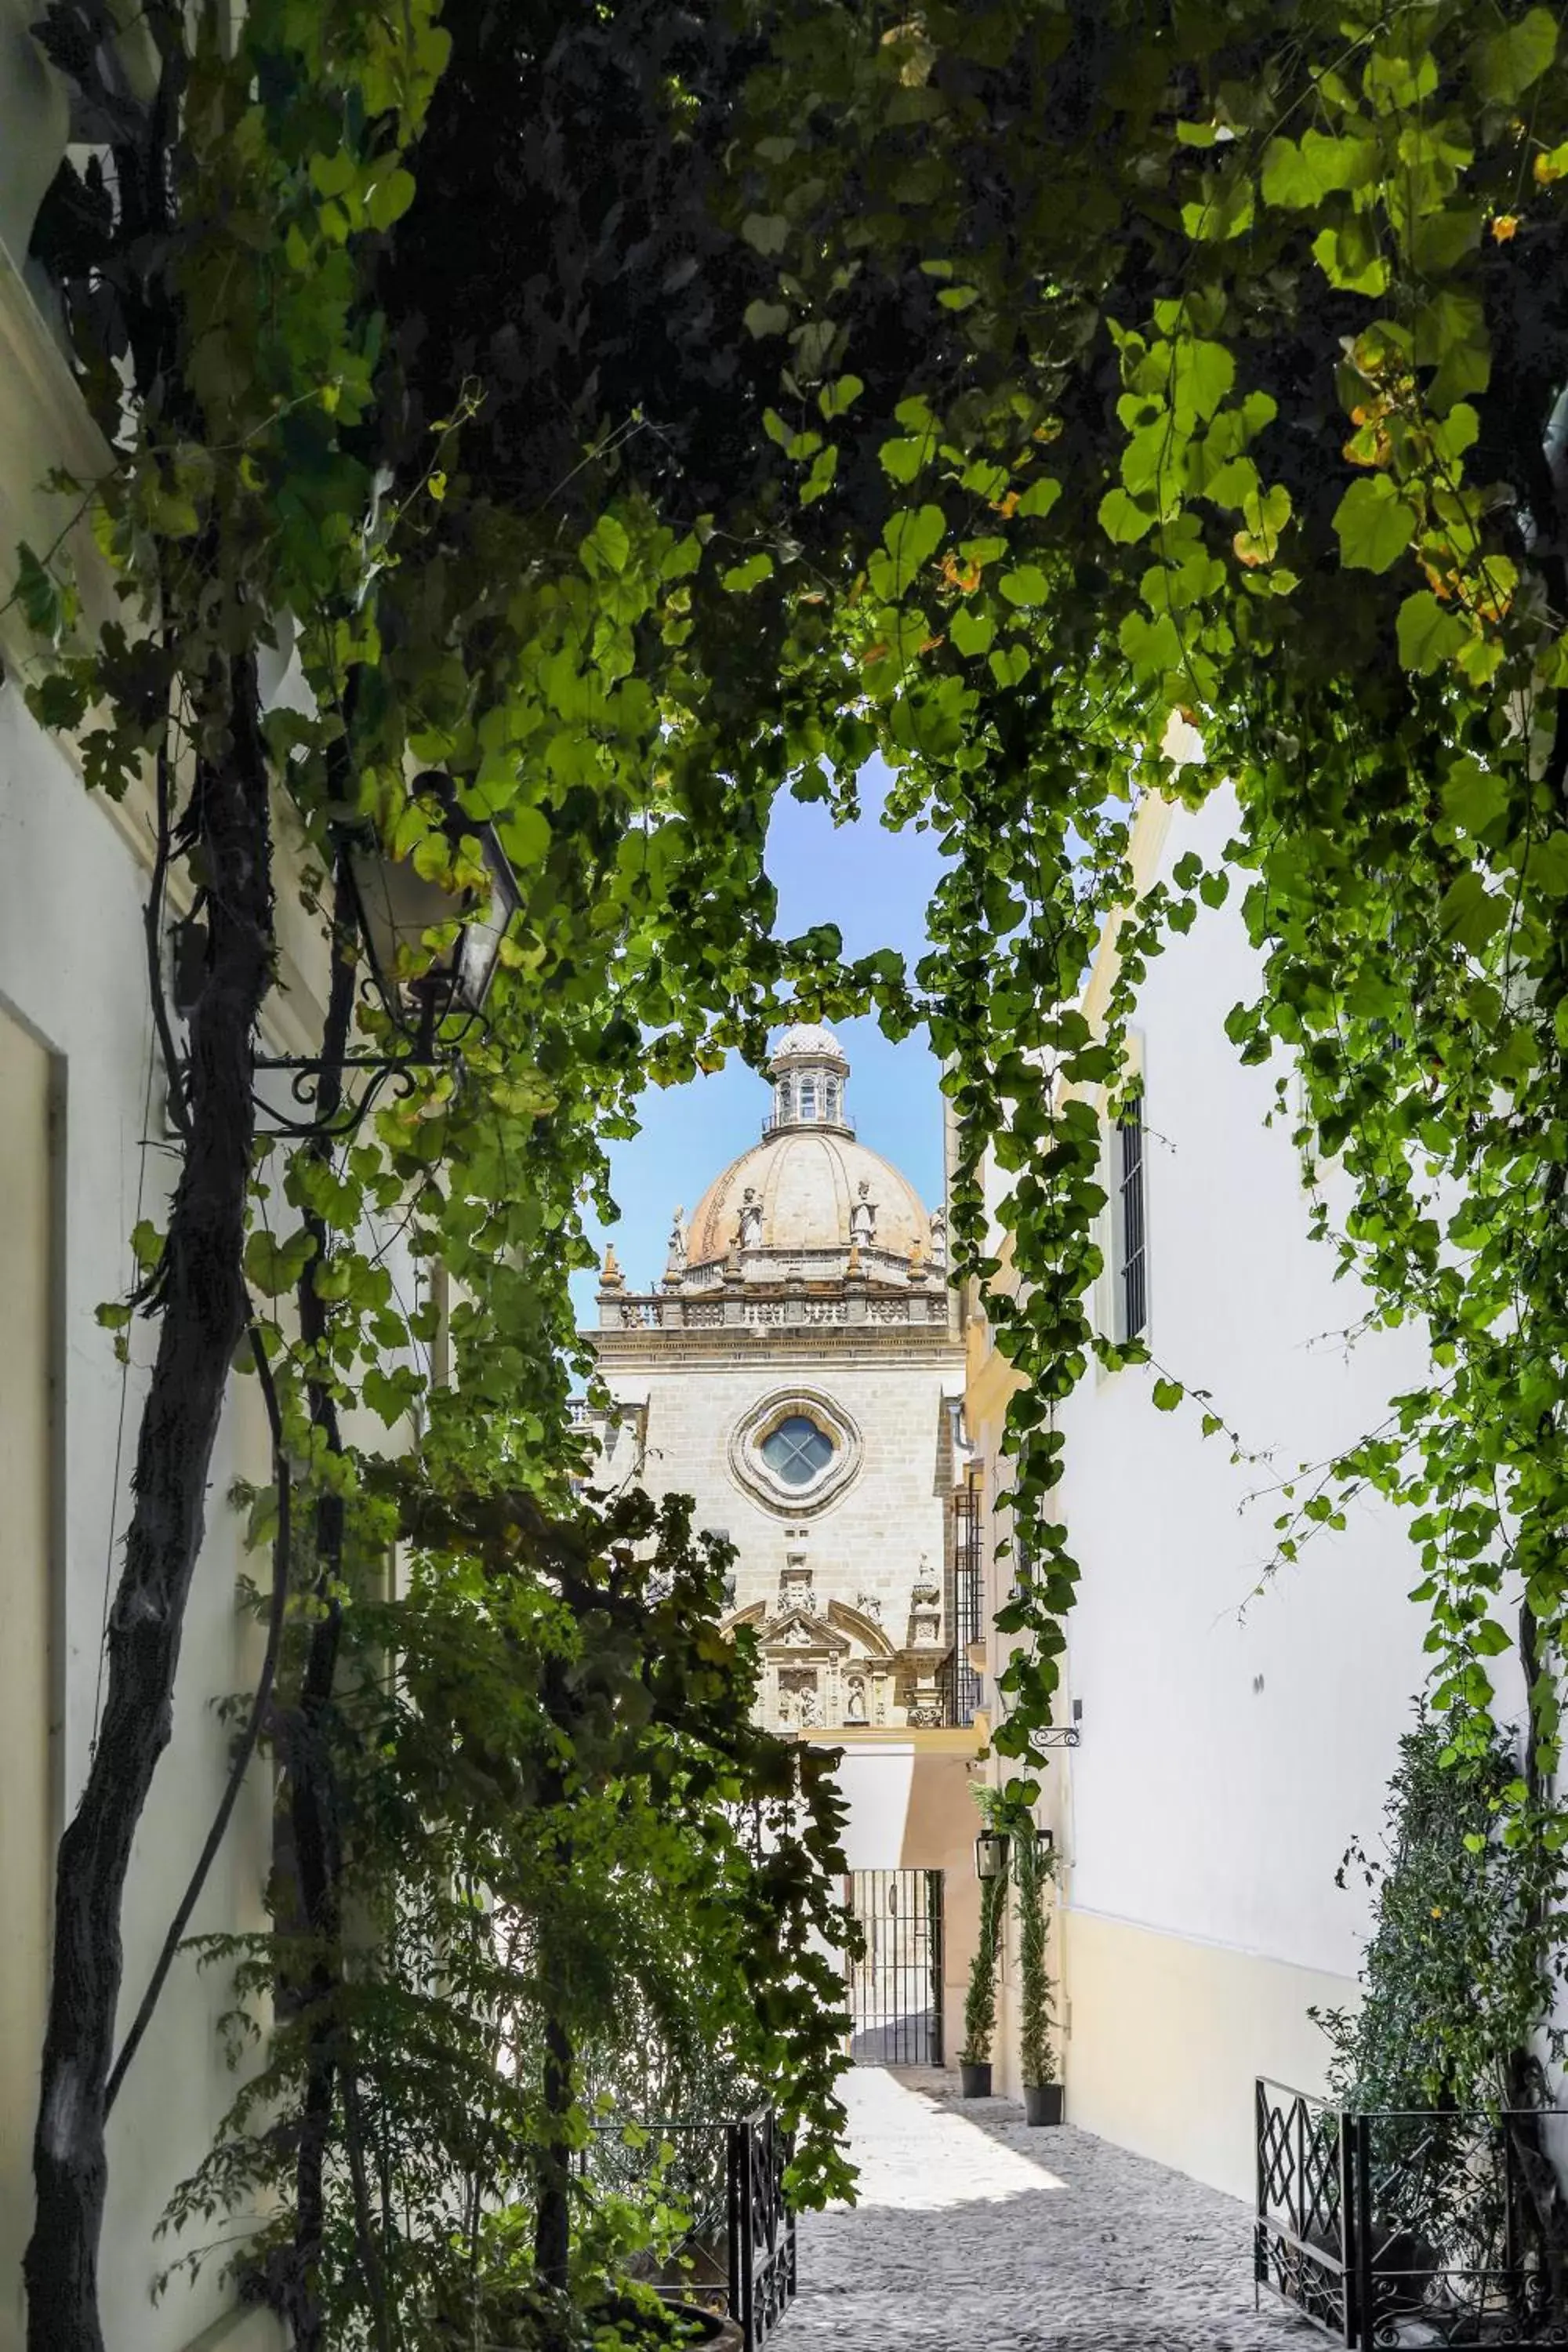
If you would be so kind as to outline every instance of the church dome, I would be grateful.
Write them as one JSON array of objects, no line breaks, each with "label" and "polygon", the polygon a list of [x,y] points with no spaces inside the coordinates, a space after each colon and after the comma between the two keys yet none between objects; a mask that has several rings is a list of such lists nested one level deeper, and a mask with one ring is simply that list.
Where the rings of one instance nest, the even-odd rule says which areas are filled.
[{"label": "church dome", "polygon": [[823,1024],[798,1024],[785,1030],[769,1059],[774,1104],[761,1143],[734,1160],[710,1186],[696,1209],[686,1235],[685,1265],[692,1271],[721,1264],[738,1251],[750,1277],[775,1278],[763,1263],[770,1256],[814,1261],[800,1271],[817,1276],[842,1276],[852,1246],[858,1245],[861,1270],[873,1279],[903,1278],[917,1245],[920,1261],[931,1262],[932,1241],[931,1221],[914,1188],[888,1160],[857,1141],[846,1100],[850,1065],[837,1038]]},{"label": "church dome", "polygon": [[867,1255],[907,1261],[917,1241],[925,1262],[931,1257],[931,1219],[911,1184],[886,1159],[858,1142],[845,1128],[774,1125],[762,1142],[735,1160],[707,1190],[689,1222],[687,1263],[693,1268],[722,1261],[740,1244],[743,1210],[761,1206],[745,1255],[754,1250],[787,1255],[821,1252],[847,1254],[855,1235],[851,1213],[861,1202],[875,1210]]}]

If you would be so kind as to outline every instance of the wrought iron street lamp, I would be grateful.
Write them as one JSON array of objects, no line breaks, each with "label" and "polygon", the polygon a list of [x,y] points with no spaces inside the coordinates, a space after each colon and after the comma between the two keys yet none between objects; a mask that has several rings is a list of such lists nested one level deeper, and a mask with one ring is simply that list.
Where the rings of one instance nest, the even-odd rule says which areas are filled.
[{"label": "wrought iron street lamp", "polygon": [[[338,1105],[324,1111],[320,1098],[329,1063],[321,1057],[257,1055],[256,1074],[288,1074],[290,1093],[304,1115],[295,1118],[268,1097],[258,1105],[276,1133],[299,1137],[352,1135],[389,1078],[397,1078],[407,1093],[418,1073],[447,1065],[460,1066],[464,1039],[482,1014],[500,958],[501,940],[521,901],[517,881],[493,827],[465,816],[447,776],[430,771],[414,780],[413,793],[439,807],[441,826],[455,852],[460,840],[478,841],[485,878],[457,892],[421,875],[410,862],[386,857],[370,833],[350,844],[344,866],[353,922],[367,969],[360,989],[384,1032],[378,1050],[345,1053],[331,1065],[335,1072],[364,1081]],[[199,992],[205,955],[205,927],[193,919],[176,927],[174,959],[175,1010],[188,1014]],[[450,929],[451,939],[432,957],[427,934]]]},{"label": "wrought iron street lamp", "polygon": [[975,1865],[977,1878],[984,1882],[997,1879],[1005,1874],[1009,1841],[1004,1833],[991,1830],[982,1831],[975,1840]]},{"label": "wrought iron street lamp", "polygon": [[977,1878],[984,1882],[997,1879],[1005,1874],[1009,1846],[1015,1840],[1026,1836],[1031,1839],[1036,1854],[1042,1859],[1049,1858],[1054,1849],[1054,1832],[1048,1829],[1040,1829],[1027,1822],[1008,1832],[992,1829],[985,1830],[975,1839],[975,1866]]},{"label": "wrought iron street lamp", "polygon": [[[463,837],[478,840],[487,881],[458,894],[422,876],[410,861],[388,859],[370,840],[351,849],[349,869],[359,927],[371,969],[371,982],[397,1034],[409,1038],[426,1062],[436,1059],[436,1041],[441,1022],[455,1013],[476,1018],[482,1011],[499,961],[501,939],[521,899],[514,876],[492,826],[468,820],[457,802],[449,779],[433,771],[416,779],[415,794],[438,802],[444,829],[454,850]],[[427,932],[459,924],[450,946],[432,961],[424,944]],[[398,976],[410,961],[424,964],[416,977],[405,981]]]}]

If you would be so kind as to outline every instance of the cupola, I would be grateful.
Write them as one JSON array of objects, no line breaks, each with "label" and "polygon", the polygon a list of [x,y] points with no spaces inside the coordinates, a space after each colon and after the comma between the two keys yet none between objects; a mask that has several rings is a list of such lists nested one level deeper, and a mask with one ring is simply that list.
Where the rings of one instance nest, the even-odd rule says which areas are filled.
[{"label": "cupola", "polygon": [[771,1058],[768,1068],[773,1083],[773,1104],[767,1132],[799,1127],[830,1128],[852,1136],[854,1129],[847,1111],[846,1096],[850,1066],[836,1036],[825,1025],[799,1023],[785,1030]]}]

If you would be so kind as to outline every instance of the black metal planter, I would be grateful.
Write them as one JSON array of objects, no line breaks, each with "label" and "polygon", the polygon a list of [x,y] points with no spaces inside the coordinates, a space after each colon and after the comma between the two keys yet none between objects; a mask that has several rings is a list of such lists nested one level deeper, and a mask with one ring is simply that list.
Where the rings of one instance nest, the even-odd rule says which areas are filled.
[{"label": "black metal planter", "polygon": [[759,2352],[787,2314],[797,2286],[796,2222],[784,2189],[794,2142],[770,2105],[739,2118],[709,2123],[661,2120],[649,2124],[638,2146],[627,2146],[614,2125],[596,2128],[583,2170],[600,2190],[636,2193],[646,2179],[652,2146],[671,2141],[677,2152],[666,2178],[667,2193],[688,2205],[693,2224],[668,2270],[642,2269],[636,2274],[685,2306],[689,2299],[723,2324],[710,2339],[716,2352]]},{"label": "black metal planter", "polygon": [[1434,2111],[1357,2114],[1260,2078],[1256,2086],[1257,2204],[1254,2240],[1254,2278],[1315,2321],[1342,2345],[1369,2352],[1401,2347],[1568,2346],[1568,2294],[1552,2279],[1562,2270],[1553,2242],[1568,2220],[1544,2140],[1554,2110],[1504,2111],[1496,2116]]},{"label": "black metal planter", "polygon": [[1025,2084],[1023,2092],[1026,2124],[1032,2126],[1059,2126],[1063,2120],[1064,2086],[1058,2083],[1043,2084]]},{"label": "black metal planter", "polygon": [[965,2098],[991,2097],[992,2094],[992,2062],[973,2062],[960,2059],[961,2095]]},{"label": "black metal planter", "polygon": [[[696,2332],[689,2339],[691,2352],[743,2352],[745,2338],[741,2327],[733,2321],[701,2305],[672,2298],[668,2305]],[[479,2352],[524,2352],[521,2346],[486,2340]]]}]

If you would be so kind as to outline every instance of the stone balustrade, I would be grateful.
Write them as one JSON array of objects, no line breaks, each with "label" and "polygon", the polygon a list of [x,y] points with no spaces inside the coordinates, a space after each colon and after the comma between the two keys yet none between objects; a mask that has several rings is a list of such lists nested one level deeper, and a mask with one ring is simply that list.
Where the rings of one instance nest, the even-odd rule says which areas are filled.
[{"label": "stone balustrade", "polygon": [[949,1298],[944,1287],[889,1294],[869,1289],[833,1297],[790,1295],[758,1298],[731,1291],[707,1297],[665,1293],[636,1294],[619,1290],[601,1291],[598,1299],[601,1331],[797,1330],[807,1333],[827,1328],[912,1328],[947,1331]]}]

